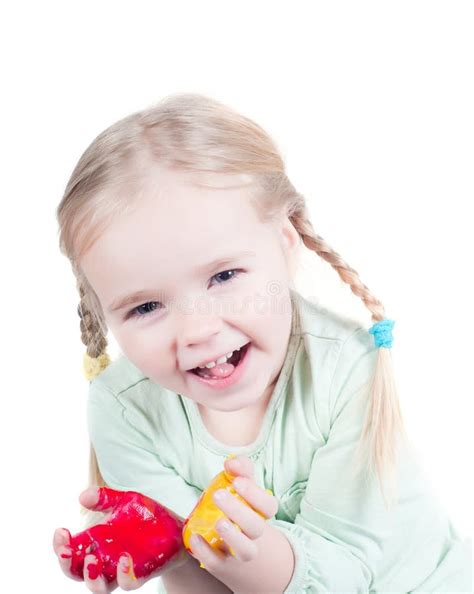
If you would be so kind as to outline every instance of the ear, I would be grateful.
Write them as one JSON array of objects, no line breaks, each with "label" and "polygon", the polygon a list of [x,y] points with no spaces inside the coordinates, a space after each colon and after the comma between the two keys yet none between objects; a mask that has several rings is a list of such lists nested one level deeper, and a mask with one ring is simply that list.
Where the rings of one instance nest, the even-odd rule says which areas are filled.
[{"label": "ear", "polygon": [[291,278],[293,278],[296,271],[299,250],[301,243],[301,237],[287,216],[285,215],[280,220],[278,232],[280,242],[287,264]]}]

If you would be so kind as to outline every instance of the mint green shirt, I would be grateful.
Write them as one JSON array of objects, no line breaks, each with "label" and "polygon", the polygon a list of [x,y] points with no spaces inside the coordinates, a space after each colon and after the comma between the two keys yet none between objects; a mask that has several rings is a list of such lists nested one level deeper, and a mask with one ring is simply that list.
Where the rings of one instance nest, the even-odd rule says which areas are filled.
[{"label": "mint green shirt", "polygon": [[[295,553],[295,569],[284,594],[340,592],[351,593],[472,592],[472,543],[470,537],[461,537],[430,488],[411,449],[404,447],[398,477],[399,503],[389,512],[385,508],[378,480],[367,483],[363,474],[353,474],[354,452],[362,429],[368,393],[377,354],[373,336],[359,324],[325,309],[290,288],[292,303],[292,328],[285,360],[256,440],[245,447],[222,444],[207,431],[195,402],[152,382],[122,355],[90,383],[87,414],[89,433],[105,483],[114,489],[141,491],[185,518],[191,512],[203,490],[223,468],[225,458],[231,453],[247,455],[253,462],[255,482],[263,488],[272,490],[279,501],[278,513],[269,522],[285,533]],[[159,592],[165,592],[161,578],[157,578]]]}]

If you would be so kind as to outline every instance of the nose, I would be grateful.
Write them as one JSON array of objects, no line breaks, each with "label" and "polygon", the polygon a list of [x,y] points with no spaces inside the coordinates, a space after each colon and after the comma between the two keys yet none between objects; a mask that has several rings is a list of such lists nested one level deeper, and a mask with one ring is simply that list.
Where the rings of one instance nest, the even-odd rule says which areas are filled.
[{"label": "nose", "polygon": [[181,347],[190,347],[194,345],[205,344],[212,341],[213,336],[219,334],[222,322],[219,315],[212,313],[187,312],[181,315],[179,321],[178,334],[178,342]]}]

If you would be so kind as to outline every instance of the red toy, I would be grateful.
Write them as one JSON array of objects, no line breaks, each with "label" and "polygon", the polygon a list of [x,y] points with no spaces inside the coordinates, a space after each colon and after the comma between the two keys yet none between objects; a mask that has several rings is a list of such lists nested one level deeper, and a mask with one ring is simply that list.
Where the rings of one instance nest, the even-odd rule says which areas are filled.
[{"label": "red toy", "polygon": [[101,573],[109,584],[116,578],[118,561],[123,554],[128,553],[132,556],[135,577],[147,577],[153,574],[159,575],[159,569],[172,560],[179,557],[184,550],[182,539],[183,522],[179,516],[149,497],[134,491],[119,491],[104,487],[99,487],[99,500],[94,510],[112,509],[105,522],[95,525],[69,538],[72,552],[71,573],[83,579],[85,555],[94,554],[98,559],[98,563],[87,568],[93,571],[92,579]]}]

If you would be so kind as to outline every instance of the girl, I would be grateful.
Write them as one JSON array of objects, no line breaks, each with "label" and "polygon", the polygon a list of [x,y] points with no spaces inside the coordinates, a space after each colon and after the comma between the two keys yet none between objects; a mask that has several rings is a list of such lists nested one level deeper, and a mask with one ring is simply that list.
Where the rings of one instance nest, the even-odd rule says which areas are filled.
[{"label": "girl", "polygon": [[[217,555],[203,540],[183,564],[157,579],[160,592],[248,592],[470,592],[470,541],[462,539],[429,489],[405,437],[390,355],[393,321],[385,318],[384,308],[350,266],[314,231],[303,196],[292,186],[275,143],[259,125],[214,100],[195,94],[177,94],[114,124],[97,137],[78,161],[57,211],[61,249],[71,262],[80,295],[81,339],[87,347],[84,370],[89,381],[88,426],[91,443],[90,488],[81,495],[81,503],[93,511],[99,486],[143,492],[185,518],[213,477],[225,466],[242,480],[235,487],[252,506],[266,513],[267,521],[232,497],[215,501],[231,521],[229,531],[217,526],[230,551]],[[369,330],[302,297],[294,288],[293,278],[301,243],[326,260],[366,305],[374,323]],[[56,530],[54,546],[66,574],[68,561],[60,556],[68,547],[67,532]],[[85,570],[85,585],[93,592],[110,592],[101,575],[93,579]],[[124,353],[111,363],[106,350],[109,329]],[[142,585],[118,570],[116,583],[127,590]]]}]

